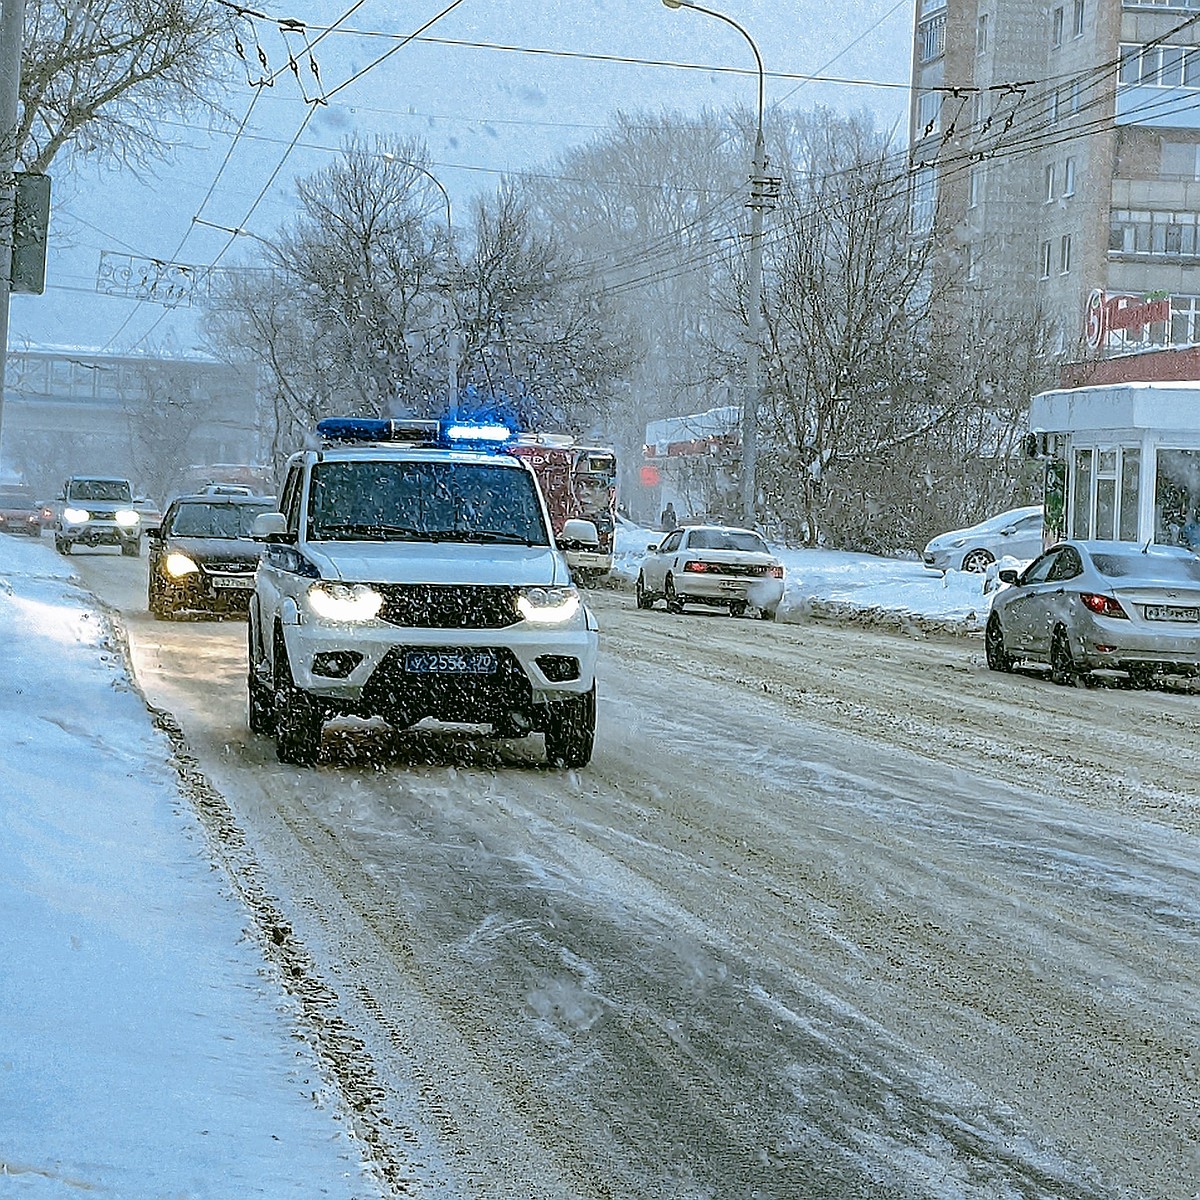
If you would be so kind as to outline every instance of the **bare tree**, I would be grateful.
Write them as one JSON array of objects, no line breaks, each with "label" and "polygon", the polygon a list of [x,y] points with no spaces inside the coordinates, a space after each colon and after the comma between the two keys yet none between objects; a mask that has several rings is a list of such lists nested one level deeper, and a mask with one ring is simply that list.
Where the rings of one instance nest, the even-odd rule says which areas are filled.
[{"label": "bare tree", "polygon": [[158,157],[164,144],[158,123],[165,111],[215,110],[213,84],[224,78],[232,35],[232,11],[213,0],[29,0],[26,10],[19,116],[13,146],[15,157],[28,171],[45,171],[60,150],[71,144],[111,161],[133,165]]},{"label": "bare tree", "polygon": [[475,247],[460,276],[458,315],[465,347],[463,380],[495,402],[500,400],[525,428],[589,431],[606,417],[619,383],[641,351],[639,339],[621,322],[590,271],[579,271],[557,237],[534,223],[527,203],[512,186],[504,185],[492,199],[478,204],[475,216]]},{"label": "bare tree", "polygon": [[189,461],[188,446],[208,415],[206,401],[197,393],[195,372],[169,361],[148,359],[130,371],[136,394],[124,397],[123,405],[129,433],[129,455],[137,486],[161,501]]},{"label": "bare tree", "polygon": [[[952,310],[944,291],[959,293],[963,280],[929,270],[929,245],[910,236],[905,172],[885,139],[865,118],[837,116],[820,110],[795,116],[788,136],[780,139],[780,165],[785,184],[771,242],[765,310],[769,338],[767,425],[762,477],[766,513],[797,540],[886,552],[920,543],[928,533],[970,510],[1010,502],[1023,484],[1014,451],[1043,344],[1036,325],[985,323],[964,303]],[[956,310],[954,325],[943,319]]]},{"label": "bare tree", "polygon": [[621,453],[626,487],[634,483],[647,423],[661,417],[687,414],[730,403],[739,368],[709,354],[710,345],[735,343],[738,335],[728,314],[725,261],[721,250],[732,231],[743,198],[746,166],[737,127],[726,114],[706,113],[694,118],[665,114],[619,114],[612,130],[563,156],[553,175],[530,176],[522,185],[534,220],[569,240],[583,270],[587,265],[624,326],[639,331],[640,347],[607,421],[608,435]]},{"label": "bare tree", "polygon": [[449,269],[448,235],[444,222],[435,219],[440,203],[425,167],[427,155],[420,143],[351,141],[337,162],[299,183],[300,214],[260,253],[261,270],[231,273],[209,317],[209,336],[215,352],[229,360],[247,356],[259,365],[275,410],[276,447],[296,445],[295,438],[320,416],[334,411],[375,416],[402,413],[422,415],[444,404],[444,345],[446,325],[442,286]]}]

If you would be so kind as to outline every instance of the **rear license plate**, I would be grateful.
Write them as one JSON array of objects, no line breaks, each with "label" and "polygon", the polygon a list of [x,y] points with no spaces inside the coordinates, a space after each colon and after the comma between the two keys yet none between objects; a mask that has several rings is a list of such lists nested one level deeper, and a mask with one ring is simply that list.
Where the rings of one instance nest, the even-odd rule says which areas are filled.
[{"label": "rear license plate", "polygon": [[411,651],[405,654],[405,672],[420,674],[494,674],[498,666],[493,651],[432,651]]},{"label": "rear license plate", "polygon": [[251,575],[244,577],[215,577],[213,580],[214,587],[218,589],[250,589],[254,587],[254,579]]},{"label": "rear license plate", "polygon": [[719,587],[723,590],[734,591],[739,590],[744,586],[740,581],[732,580],[719,580]]},{"label": "rear license plate", "polygon": [[1200,623],[1200,608],[1196,607],[1170,606],[1159,606],[1149,605],[1145,607],[1146,620]]}]

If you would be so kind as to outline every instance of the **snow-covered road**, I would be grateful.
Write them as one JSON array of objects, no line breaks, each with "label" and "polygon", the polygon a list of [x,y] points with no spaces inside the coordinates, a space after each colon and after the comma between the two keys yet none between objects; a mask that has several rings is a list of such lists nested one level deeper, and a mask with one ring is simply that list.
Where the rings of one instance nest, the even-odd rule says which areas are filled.
[{"label": "snow-covered road", "polygon": [[624,595],[597,593],[603,656],[597,757],[584,773],[544,771],[535,749],[428,735],[388,745],[361,731],[332,740],[317,770],[284,769],[244,725],[244,625],[151,622],[144,611],[144,563],[99,555],[75,564],[100,595],[123,609],[138,676],[152,703],[175,714],[192,797],[311,1020],[327,1033],[321,1051],[386,1179],[434,1181],[436,1194],[498,1197],[1045,1198],[1179,1200],[1200,1194],[1200,812],[1196,789],[1200,698],[1184,693],[1059,689],[1040,679],[987,673],[975,642],[924,640],[812,622],[774,626],[719,616],[640,613]]}]

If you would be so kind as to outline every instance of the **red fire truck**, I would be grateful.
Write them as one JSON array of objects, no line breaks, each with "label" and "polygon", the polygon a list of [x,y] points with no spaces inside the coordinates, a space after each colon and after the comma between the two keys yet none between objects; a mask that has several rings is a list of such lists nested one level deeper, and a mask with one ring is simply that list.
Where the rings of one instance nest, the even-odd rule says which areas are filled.
[{"label": "red fire truck", "polygon": [[565,435],[522,433],[505,451],[528,462],[538,477],[556,535],[560,535],[567,519],[581,519],[593,522],[599,535],[599,545],[596,551],[567,551],[568,562],[579,581],[595,581],[605,576],[612,570],[616,511],[616,455],[612,449],[578,444],[573,438]]}]

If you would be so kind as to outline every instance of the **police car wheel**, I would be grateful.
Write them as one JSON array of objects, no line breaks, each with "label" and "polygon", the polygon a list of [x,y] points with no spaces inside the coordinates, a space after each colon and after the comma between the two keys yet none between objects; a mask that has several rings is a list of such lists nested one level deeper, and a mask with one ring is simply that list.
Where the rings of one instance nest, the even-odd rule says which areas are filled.
[{"label": "police car wheel", "polygon": [[552,766],[559,765],[569,768],[581,768],[589,763],[593,751],[596,716],[595,684],[589,692],[581,696],[549,705],[544,727],[547,764]]},{"label": "police car wheel", "polygon": [[133,542],[127,541],[122,543],[121,547],[122,555],[129,557],[141,557],[141,546],[140,539]]},{"label": "police car wheel", "polygon": [[281,636],[277,641],[275,667],[276,685],[273,699],[276,751],[279,762],[295,765],[310,766],[316,763],[319,753],[324,716],[322,710],[312,697],[295,686]]},{"label": "police car wheel", "polygon": [[69,555],[71,552],[71,543],[67,540],[57,536],[55,538],[55,548],[58,553],[62,555]]},{"label": "police car wheel", "polygon": [[274,699],[276,754],[280,762],[295,765],[310,766],[316,763],[319,754],[323,717],[322,712],[313,699],[301,690],[289,686],[282,695],[277,693]]},{"label": "police car wheel", "polygon": [[260,735],[273,735],[275,728],[275,699],[273,690],[261,681],[257,673],[259,656],[256,645],[253,613],[248,621],[248,659],[249,667],[247,675],[248,709],[248,725],[251,732]]}]

